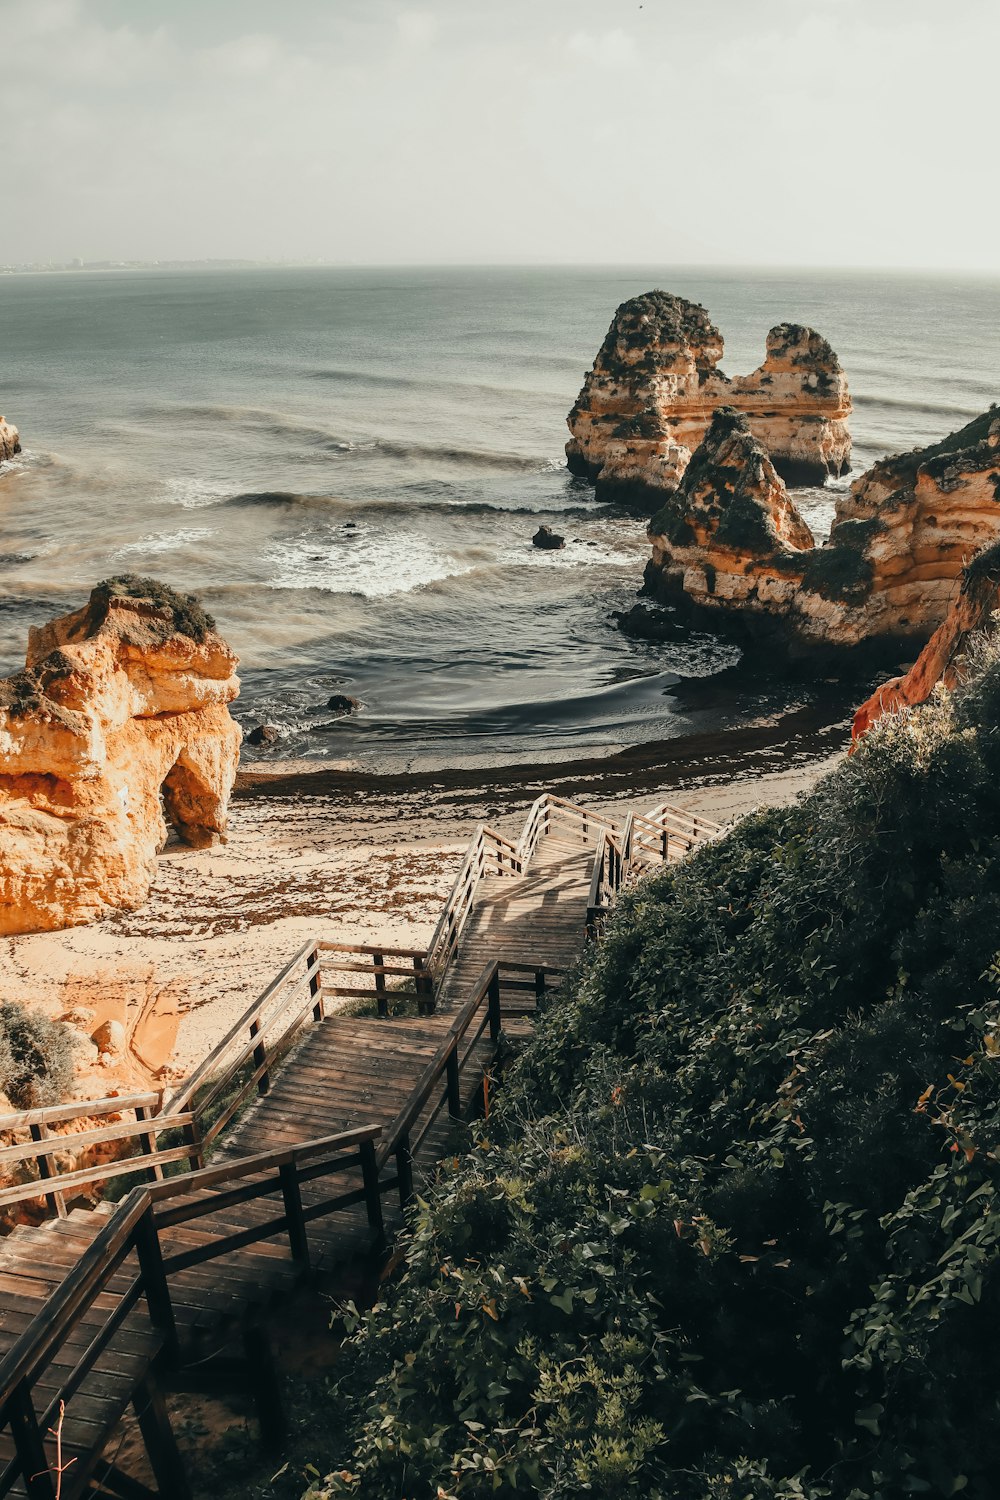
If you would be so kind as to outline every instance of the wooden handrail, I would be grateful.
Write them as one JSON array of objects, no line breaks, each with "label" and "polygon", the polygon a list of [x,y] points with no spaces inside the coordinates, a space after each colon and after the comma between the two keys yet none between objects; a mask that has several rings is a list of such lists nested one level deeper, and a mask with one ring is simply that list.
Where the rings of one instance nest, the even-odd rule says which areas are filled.
[{"label": "wooden handrail", "polygon": [[136,1108],[159,1108],[162,1096],[162,1091],[149,1091],[121,1096],[111,1096],[94,1100],[73,1101],[0,1116],[0,1134],[11,1133],[27,1129],[33,1124],[46,1126],[62,1124],[80,1118],[116,1113],[123,1113]]},{"label": "wooden handrail", "polygon": [[[480,881],[487,876],[523,873],[540,841],[555,825],[573,828],[585,843],[595,842],[595,859],[585,928],[593,935],[624,880],[643,863],[658,863],[687,853],[694,844],[721,831],[717,823],[664,802],[645,814],[628,814],[623,827],[611,816],[547,792],[530,804],[520,838],[515,842],[486,824],[479,825],[466,853],[427,950],[311,940],[295,953],[191,1075],[163,1103],[158,1092],[79,1103],[0,1117],[0,1130],[32,1130],[32,1146],[0,1148],[0,1163],[20,1158],[39,1161],[45,1184],[64,1182],[51,1166],[52,1143],[44,1139],[47,1128],[87,1115],[135,1110],[140,1119],[101,1136],[85,1130],[76,1139],[83,1143],[105,1139],[134,1140],[147,1159],[141,1165],[155,1170],[150,1121],[162,1101],[162,1114],[179,1123],[179,1116],[193,1114],[192,1134],[205,1145],[212,1143],[254,1091],[267,1092],[271,1068],[310,1018],[321,1020],[325,1016],[324,995],[340,998],[373,998],[381,1016],[389,1013],[387,978],[412,978],[421,1010],[433,1009],[434,989],[459,949]],[[373,984],[324,984],[323,971],[357,973]],[[37,1193],[61,1208],[57,1187],[39,1186]],[[112,1176],[128,1169],[117,1165]],[[203,1164],[200,1147],[195,1165]],[[226,1097],[238,1079],[235,1094]]]},{"label": "wooden handrail", "polygon": [[520,874],[523,868],[517,846],[486,824],[480,824],[475,832],[446,901],[427,950],[427,967],[439,983],[457,950],[464,926],[472,909],[480,880],[488,875]]},{"label": "wooden handrail", "polygon": [[[136,1304],[145,1296],[151,1322],[171,1347],[176,1339],[168,1281],[169,1272],[216,1258],[285,1230],[294,1259],[309,1258],[304,1229],[307,1219],[364,1200],[377,1240],[382,1236],[382,1214],[374,1146],[382,1127],[372,1124],[214,1166],[183,1178],[135,1188],[120,1204],[37,1315],[0,1361],[0,1428],[24,1420],[25,1404],[35,1433],[46,1430],[60,1404],[73,1396]],[[166,1213],[167,1228],[210,1213],[214,1204],[197,1195],[209,1187],[253,1176],[262,1180],[239,1191],[241,1201],[282,1193],[283,1209],[278,1218],[251,1229],[232,1229],[204,1245],[163,1258],[155,1206],[174,1197],[189,1200]],[[114,1294],[118,1300],[67,1376],[60,1370],[55,1392],[42,1378],[51,1361],[109,1285],[125,1261],[135,1253],[138,1267],[128,1286]],[[355,1162],[364,1185],[306,1211],[299,1192],[300,1168],[311,1179]],[[31,1479],[15,1430],[17,1456],[0,1471],[0,1487],[5,1494],[16,1477]],[[35,1412],[32,1396],[36,1387],[49,1397],[45,1412]],[[335,1154],[318,1168],[305,1164]]]},{"label": "wooden handrail", "polygon": [[164,1105],[164,1111],[173,1112],[184,1109],[202,1084],[217,1071],[219,1061],[228,1049],[255,1021],[259,1021],[267,1004],[290,977],[304,958],[307,962],[307,972],[316,950],[316,943],[311,939],[298,950],[235,1023],[207,1057],[167,1100]]}]

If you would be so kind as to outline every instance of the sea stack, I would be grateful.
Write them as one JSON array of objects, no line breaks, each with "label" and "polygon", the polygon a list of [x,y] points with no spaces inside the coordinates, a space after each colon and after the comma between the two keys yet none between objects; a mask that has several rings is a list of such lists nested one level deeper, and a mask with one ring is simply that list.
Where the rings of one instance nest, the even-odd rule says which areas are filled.
[{"label": "sea stack", "polygon": [[146,899],[169,822],[184,841],[199,847],[224,834],[228,801],[237,768],[241,734],[227,707],[238,696],[237,660],[197,602],[151,580],[126,576],[97,585],[83,609],[30,631],[25,670],[0,682],[0,934],[62,928],[93,920],[114,910],[135,908]]},{"label": "sea stack", "polygon": [[819,484],[850,469],[851,440],[847,424],[851,403],[845,375],[830,344],[813,330],[791,322],[778,325],[767,335],[765,363],[750,375],[730,380],[718,367],[724,340],[703,306],[663,291],[651,291],[620,305],[567,421],[571,436],[566,448],[568,468],[595,481],[598,497],[652,512],[679,484],[691,455],[705,436],[714,411],[725,404],[746,414],[752,435],[764,446],[777,473],[791,484]]},{"label": "sea stack", "polygon": [[723,618],[742,636],[766,636],[801,656],[825,647],[840,650],[875,642],[901,649],[923,645],[946,616],[968,561],[1000,539],[1000,414],[994,407],[938,444],[881,461],[858,480],[839,502],[829,541],[815,548],[782,482],[751,432],[753,420],[730,409],[716,413],[705,442],[696,452],[675,495],[668,497],[649,525],[653,554],[646,573],[645,592]]},{"label": "sea stack", "polygon": [[21,447],[18,430],[0,414],[0,462],[11,459],[21,451]]},{"label": "sea stack", "polygon": [[812,534],[795,507],[765,448],[752,434],[748,417],[729,406],[716,410],[703,442],[697,447],[675,492],[669,496],[648,526],[654,551],[650,571],[660,597],[710,609],[747,607],[784,616],[803,577],[803,556],[815,547]]}]

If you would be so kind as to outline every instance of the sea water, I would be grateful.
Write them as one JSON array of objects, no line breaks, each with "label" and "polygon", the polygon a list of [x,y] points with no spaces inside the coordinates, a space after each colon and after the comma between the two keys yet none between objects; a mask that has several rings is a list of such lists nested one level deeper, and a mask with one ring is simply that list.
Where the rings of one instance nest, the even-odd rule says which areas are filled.
[{"label": "sea water", "polygon": [[[832,342],[852,388],[855,474],[882,455],[939,439],[1000,397],[1000,281],[993,279],[625,267],[574,269],[274,269],[65,273],[0,277],[0,408],[20,429],[25,452],[0,470],[0,674],[21,666],[28,625],[81,605],[95,581],[125,572],[150,575],[200,596],[243,661],[238,718],[282,731],[275,755],[350,761],[377,770],[566,759],[778,714],[822,690],[816,682],[741,691],[734,646],[704,631],[664,645],[627,639],[610,618],[633,603],[650,549],[641,520],[595,502],[592,487],[564,469],[565,418],[619,302],[655,286],[703,302],[725,337],[727,374],[747,373],[763,360],[766,330],[781,320],[809,323]],[[795,496],[818,538],[826,534],[843,480]],[[534,550],[530,536],[544,522],[567,538],[563,552]],[[358,696],[364,710],[346,719],[327,708],[333,693]]]}]

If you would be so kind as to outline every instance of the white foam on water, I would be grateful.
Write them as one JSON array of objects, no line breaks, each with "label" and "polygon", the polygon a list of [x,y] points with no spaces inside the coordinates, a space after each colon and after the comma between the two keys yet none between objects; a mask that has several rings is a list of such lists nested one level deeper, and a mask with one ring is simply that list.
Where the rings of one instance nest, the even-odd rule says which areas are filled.
[{"label": "white foam on water", "polygon": [[196,509],[206,507],[214,504],[231,493],[231,487],[212,483],[204,479],[195,477],[174,477],[164,480],[169,500],[185,509]]},{"label": "white foam on water", "polygon": [[412,592],[424,586],[472,571],[473,563],[464,562],[415,533],[396,533],[384,536],[360,530],[339,543],[302,539],[274,543],[272,553],[276,567],[268,586],[275,589],[313,589],[329,593],[359,595],[371,599]]},{"label": "white foam on water", "polygon": [[150,536],[131,543],[124,544],[111,554],[112,561],[137,554],[146,556],[157,555],[181,548],[193,542],[199,542],[216,534],[216,528],[194,527],[167,534]]}]

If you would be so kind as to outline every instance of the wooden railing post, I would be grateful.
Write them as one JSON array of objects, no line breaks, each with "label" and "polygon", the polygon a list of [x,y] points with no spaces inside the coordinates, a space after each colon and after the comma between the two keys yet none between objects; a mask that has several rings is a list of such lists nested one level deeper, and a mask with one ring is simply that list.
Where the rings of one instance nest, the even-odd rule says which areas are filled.
[{"label": "wooden railing post", "polygon": [[189,1148],[188,1162],[189,1170],[194,1171],[205,1167],[204,1153],[198,1121],[195,1116],[184,1129],[185,1140]]},{"label": "wooden railing post", "polygon": [[398,1188],[399,1198],[401,1207],[405,1209],[413,1200],[414,1196],[413,1177],[413,1159],[411,1149],[409,1132],[400,1137],[395,1153],[397,1166]]},{"label": "wooden railing post", "polygon": [[386,982],[384,973],[379,972],[380,968],[384,966],[384,958],[382,953],[377,952],[372,954],[375,971],[375,987],[377,994],[377,1013],[382,1018],[388,1018],[388,1003],[386,993]]},{"label": "wooden railing post", "polygon": [[488,1010],[491,1041],[496,1044],[500,1037],[502,1029],[501,1006],[501,991],[499,969],[497,965],[490,980],[487,993],[488,999]]},{"label": "wooden railing post", "polygon": [[[266,1046],[263,1041],[254,1048],[253,1059],[255,1069],[264,1066],[267,1060]],[[270,1088],[270,1079],[268,1070],[266,1068],[258,1080],[257,1086],[259,1094],[266,1095]],[[249,1033],[252,1039],[260,1034],[260,1021],[256,1019],[250,1023]]]},{"label": "wooden railing post", "polygon": [[313,1020],[318,1022],[324,1019],[324,1007],[322,993],[322,977],[318,966],[319,962],[319,951],[316,947],[307,963],[307,968],[309,962],[315,960],[315,964],[309,976],[309,990],[314,1001],[313,1012]]},{"label": "wooden railing post", "polygon": [[135,1227],[134,1239],[144,1293],[151,1323],[164,1335],[168,1359],[173,1363],[178,1357],[178,1337],[160,1243],[151,1205],[148,1205]]},{"label": "wooden railing post", "polygon": [[[151,1130],[140,1135],[140,1150],[144,1156],[155,1156],[156,1151],[155,1132]],[[150,1181],[163,1180],[163,1169],[155,1160],[146,1170],[146,1178]],[[141,1123],[147,1121],[148,1115],[146,1107],[140,1105],[135,1108],[134,1113],[137,1122]]]},{"label": "wooden railing post", "polygon": [[286,1216],[288,1237],[292,1258],[307,1268],[310,1262],[310,1254],[297,1167],[295,1160],[279,1165],[279,1175]]},{"label": "wooden railing post", "polygon": [[30,1387],[27,1380],[21,1380],[13,1392],[8,1403],[7,1414],[28,1500],[55,1500],[55,1491],[42,1436],[35,1411]]},{"label": "wooden railing post", "polygon": [[[50,1202],[58,1217],[67,1217],[67,1212],[64,1195],[56,1191],[45,1194],[46,1211],[50,1212]],[[37,1157],[40,1180],[47,1181],[59,1174],[54,1172],[51,1157],[47,1152]],[[31,1123],[30,1134],[33,1142],[39,1142],[49,1138],[48,1127],[43,1123]]]},{"label": "wooden railing post", "polygon": [[360,1143],[359,1151],[363,1176],[366,1210],[369,1224],[375,1233],[375,1249],[380,1252],[385,1247],[385,1236],[376,1152],[374,1141],[368,1140]]},{"label": "wooden railing post", "polygon": [[424,967],[424,961],[415,956],[413,963],[415,974],[415,985],[418,1003],[418,1013],[427,1014],[432,1012],[434,1008],[433,985],[433,978],[429,970]]},{"label": "wooden railing post", "polygon": [[457,1041],[448,1056],[446,1064],[448,1113],[454,1119],[461,1119],[462,1115],[458,1048]]}]

